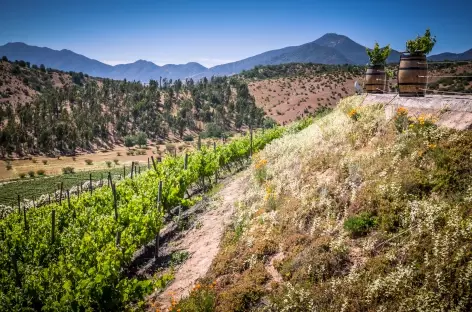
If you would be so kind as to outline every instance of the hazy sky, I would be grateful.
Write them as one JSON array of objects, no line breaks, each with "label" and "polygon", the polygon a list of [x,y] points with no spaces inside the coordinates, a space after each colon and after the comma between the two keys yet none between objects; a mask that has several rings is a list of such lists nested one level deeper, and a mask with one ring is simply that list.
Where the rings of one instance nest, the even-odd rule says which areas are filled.
[{"label": "hazy sky", "polygon": [[461,52],[472,48],[472,0],[425,1],[421,0],[353,0],[345,1],[291,0],[277,1],[237,0],[233,1],[217,0],[190,1],[186,0],[149,1],[139,0],[115,0],[111,1],[97,0],[62,1],[22,0],[0,0],[0,45],[10,42],[24,42],[31,45],[44,46],[59,50],[64,48],[110,64],[129,63],[141,59],[149,60],[159,65],[195,61],[208,66],[234,61],[273,49],[310,42],[328,32],[335,32],[349,37],[360,44],[372,46],[376,40],[382,45],[390,43],[394,49],[403,51],[405,41],[414,37],[429,27],[437,37],[438,42],[432,53]]}]

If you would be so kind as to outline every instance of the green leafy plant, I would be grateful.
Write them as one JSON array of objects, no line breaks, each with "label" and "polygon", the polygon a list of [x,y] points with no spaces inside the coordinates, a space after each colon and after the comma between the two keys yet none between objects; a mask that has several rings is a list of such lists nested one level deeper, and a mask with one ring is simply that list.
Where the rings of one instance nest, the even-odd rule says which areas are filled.
[{"label": "green leafy plant", "polygon": [[391,50],[390,45],[384,46],[386,47],[380,48],[379,43],[375,43],[374,48],[372,49],[368,49],[367,47],[366,51],[368,55],[370,60],[370,64],[375,66],[376,65],[385,65],[387,59],[390,54]]},{"label": "green leafy plant", "polygon": [[367,234],[376,224],[376,219],[368,213],[364,212],[358,215],[352,216],[347,219],[344,223],[344,228],[354,237],[361,236]]},{"label": "green leafy plant", "polygon": [[427,28],[423,36],[417,36],[417,38],[413,40],[408,40],[406,43],[406,49],[409,53],[414,55],[417,54],[422,54],[426,55],[430,53],[432,50],[436,42],[436,40],[435,36],[432,36],[429,28]]}]

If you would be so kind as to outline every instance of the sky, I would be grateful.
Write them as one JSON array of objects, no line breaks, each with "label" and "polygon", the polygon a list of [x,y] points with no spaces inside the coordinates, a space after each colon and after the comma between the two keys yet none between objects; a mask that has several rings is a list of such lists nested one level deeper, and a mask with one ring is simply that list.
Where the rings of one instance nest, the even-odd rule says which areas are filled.
[{"label": "sky", "polygon": [[198,62],[208,67],[241,59],[274,49],[312,42],[327,32],[342,34],[365,46],[373,46],[376,41],[383,45],[390,43],[393,48],[403,52],[406,40],[412,39],[429,27],[438,40],[432,54],[444,52],[464,52],[472,47],[472,0],[425,1],[421,0],[330,0],[326,1],[312,0],[233,0],[202,0],[198,1],[182,0],[112,0],[74,0],[0,0],[0,45],[10,42],[24,42],[28,44],[60,50],[66,49],[112,65],[133,62],[140,59],[148,60],[159,65]]}]

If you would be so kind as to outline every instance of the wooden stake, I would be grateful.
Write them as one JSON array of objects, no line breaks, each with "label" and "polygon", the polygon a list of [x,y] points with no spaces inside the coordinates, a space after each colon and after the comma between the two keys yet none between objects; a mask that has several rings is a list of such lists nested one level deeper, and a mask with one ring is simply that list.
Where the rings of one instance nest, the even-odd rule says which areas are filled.
[{"label": "wooden stake", "polygon": [[148,171],[150,168],[150,161],[149,156],[147,160],[148,166]]},{"label": "wooden stake", "polygon": [[90,172],[89,179],[89,187],[90,193],[92,196],[93,191],[92,180],[92,175]]},{"label": "wooden stake", "polygon": [[187,170],[188,164],[188,155],[186,152],[184,159],[184,170]]},{"label": "wooden stake", "polygon": [[63,182],[61,182],[60,187],[60,193],[59,202],[60,206],[62,204],[62,200],[63,186]]},{"label": "wooden stake", "polygon": [[118,216],[117,203],[117,199],[116,188],[114,183],[111,183],[112,190],[113,196],[113,204],[115,216],[114,215],[116,223],[118,220]]},{"label": "wooden stake", "polygon": [[155,164],[154,158],[155,157],[151,156],[151,160],[153,165],[154,170],[157,171],[156,162]]},{"label": "wooden stake", "polygon": [[21,216],[21,207],[20,196],[18,193],[17,197],[18,201],[18,212]]},{"label": "wooden stake", "polygon": [[124,164],[123,169],[123,176],[125,179],[126,175],[126,168]]},{"label": "wooden stake", "polygon": [[[155,239],[155,253],[154,255],[156,265],[158,260],[159,246],[160,230],[160,226],[159,226]],[[160,207],[162,192],[162,181],[159,181],[158,195],[157,198],[157,209],[159,215],[161,211],[160,208]]]},{"label": "wooden stake", "polygon": [[55,209],[52,209],[51,222],[52,227],[51,230],[51,244],[53,244],[55,240]]},{"label": "wooden stake", "polygon": [[133,179],[134,169],[134,162],[132,162],[131,167],[131,179]]},{"label": "wooden stake", "polygon": [[25,231],[28,231],[28,225],[26,215],[26,205],[23,205],[23,211],[24,221]]}]

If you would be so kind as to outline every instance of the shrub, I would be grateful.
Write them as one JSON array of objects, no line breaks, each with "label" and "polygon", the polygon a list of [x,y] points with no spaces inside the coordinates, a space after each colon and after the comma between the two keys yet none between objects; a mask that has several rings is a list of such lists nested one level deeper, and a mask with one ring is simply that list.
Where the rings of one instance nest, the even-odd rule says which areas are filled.
[{"label": "shrub", "polygon": [[214,311],[216,306],[216,294],[214,290],[216,283],[214,282],[210,285],[202,285],[198,283],[194,286],[189,296],[182,300],[178,304],[177,305],[173,297],[171,303],[171,311]]},{"label": "shrub", "polygon": [[31,159],[33,163],[37,163],[37,159],[33,158]]},{"label": "shrub", "polygon": [[88,165],[92,165],[93,163],[94,162],[90,159],[85,159],[85,163]]},{"label": "shrub", "polygon": [[108,168],[111,168],[112,166],[112,161],[106,161],[106,164]]},{"label": "shrub", "polygon": [[19,177],[22,179],[24,179],[26,177],[26,173],[19,173]]},{"label": "shrub", "polygon": [[140,147],[148,145],[147,144],[147,137],[145,133],[143,132],[139,132],[136,137],[135,139],[136,141],[136,145],[137,143]]},{"label": "shrub", "polygon": [[208,123],[205,130],[202,134],[202,138],[208,138],[213,137],[220,138],[224,132],[224,129],[219,125],[215,123]]},{"label": "shrub", "polygon": [[48,164],[48,160],[42,160],[42,162],[45,166],[46,165]]},{"label": "shrub", "polygon": [[347,219],[344,223],[344,229],[350,232],[351,236],[356,237],[364,235],[368,233],[372,228],[376,226],[376,219],[368,213],[364,212],[358,215],[352,216]]},{"label": "shrub", "polygon": [[121,154],[120,152],[117,152],[117,155],[118,157],[122,155]]},{"label": "shrub", "polygon": [[12,165],[10,161],[6,161],[6,168],[7,170],[11,170],[12,169]]},{"label": "shrub", "polygon": [[45,170],[41,169],[37,170],[37,175],[40,176],[44,176],[45,174]]},{"label": "shrub", "polygon": [[62,168],[63,175],[64,174],[73,174],[75,169],[74,168],[69,166],[70,167],[66,167]]},{"label": "shrub", "polygon": [[71,160],[76,161],[76,157],[75,156],[71,158],[73,159]]},{"label": "shrub", "polygon": [[194,140],[193,136],[189,135],[185,135],[183,138],[184,141],[189,142]]},{"label": "shrub", "polygon": [[119,164],[119,160],[118,159],[114,159],[113,161],[117,166]]},{"label": "shrub", "polygon": [[28,172],[28,175],[32,178],[35,176],[35,172],[31,170],[31,171]]},{"label": "shrub", "polygon": [[129,135],[124,138],[124,143],[125,147],[130,148],[134,146],[135,144],[135,138],[132,136]]}]

